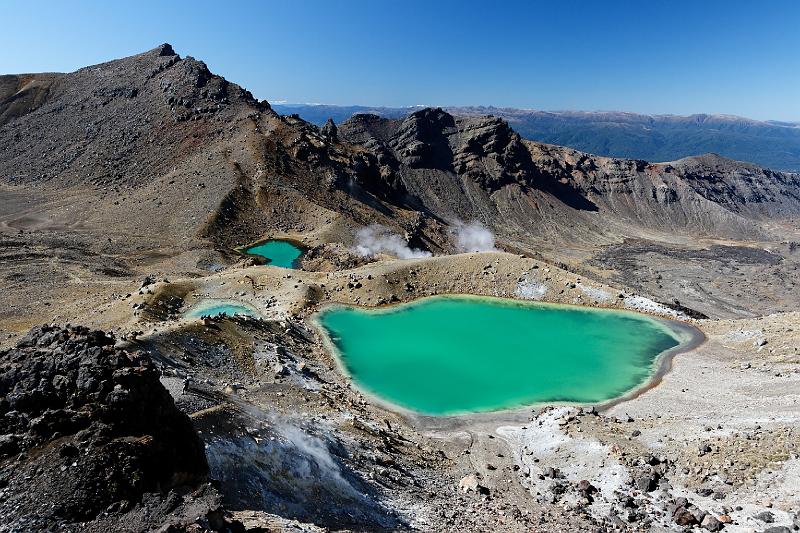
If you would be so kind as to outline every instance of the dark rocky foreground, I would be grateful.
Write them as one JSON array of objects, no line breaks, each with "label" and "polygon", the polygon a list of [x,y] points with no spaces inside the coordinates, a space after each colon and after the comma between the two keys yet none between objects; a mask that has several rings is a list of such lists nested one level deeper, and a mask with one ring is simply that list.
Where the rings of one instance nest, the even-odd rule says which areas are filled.
[{"label": "dark rocky foreground", "polygon": [[208,483],[208,466],[203,447],[188,417],[179,411],[159,379],[159,375],[149,357],[142,352],[114,348],[114,338],[100,331],[79,327],[44,326],[32,330],[13,348],[0,352],[0,513],[0,529],[14,531],[136,529],[172,524],[169,530],[226,528],[217,490]]}]

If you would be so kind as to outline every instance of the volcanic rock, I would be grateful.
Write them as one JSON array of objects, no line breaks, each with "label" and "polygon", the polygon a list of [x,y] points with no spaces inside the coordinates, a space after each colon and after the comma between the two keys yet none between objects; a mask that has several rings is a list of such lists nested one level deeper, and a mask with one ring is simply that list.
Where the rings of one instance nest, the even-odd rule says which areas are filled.
[{"label": "volcanic rock", "polygon": [[470,474],[463,477],[459,482],[459,489],[462,493],[466,493],[473,492],[479,494],[488,494],[489,492],[488,488],[480,484],[477,474]]},{"label": "volcanic rock", "polygon": [[43,326],[32,330],[13,348],[0,352],[0,434],[4,435],[0,449],[0,473],[12,489],[12,496],[0,503],[0,522],[13,529],[35,516],[49,520],[71,522],[91,520],[110,506],[121,511],[141,501],[145,493],[166,492],[179,487],[196,488],[205,481],[208,470],[203,447],[188,417],[176,408],[170,395],[160,383],[157,371],[146,353],[115,348],[113,336],[79,326],[66,328]]},{"label": "volcanic rock", "polygon": [[722,530],[725,525],[712,515],[708,514],[703,519],[700,524],[700,526],[710,531],[714,532]]},{"label": "volcanic rock", "polygon": [[321,129],[321,132],[324,138],[329,142],[334,142],[338,140],[338,130],[336,125],[330,117]]}]

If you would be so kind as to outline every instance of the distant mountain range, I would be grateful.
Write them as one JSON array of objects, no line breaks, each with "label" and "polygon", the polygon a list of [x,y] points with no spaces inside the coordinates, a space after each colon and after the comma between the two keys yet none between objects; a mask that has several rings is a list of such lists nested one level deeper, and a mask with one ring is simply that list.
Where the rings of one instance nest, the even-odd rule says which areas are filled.
[{"label": "distant mountain range", "polygon": [[[699,114],[687,116],[667,115],[645,115],[621,112],[541,111],[480,106],[476,107],[446,107],[446,111],[457,116],[493,115],[504,119],[526,139],[569,147],[598,155],[663,162],[706,153],[715,153],[731,159],[746,161],[774,169],[795,171],[800,170],[800,122],[759,121],[736,116]],[[330,117],[338,124],[359,113],[375,114],[385,118],[402,118],[422,107],[388,107],[342,106],[310,104],[272,104],[273,109],[282,114],[297,114],[305,120],[321,126]]]}]

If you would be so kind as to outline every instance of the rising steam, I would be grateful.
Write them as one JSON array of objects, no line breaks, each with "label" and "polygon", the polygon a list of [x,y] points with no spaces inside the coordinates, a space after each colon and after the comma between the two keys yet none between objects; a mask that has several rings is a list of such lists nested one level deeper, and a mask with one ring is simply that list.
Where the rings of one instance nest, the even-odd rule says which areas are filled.
[{"label": "rising steam", "polygon": [[494,235],[481,223],[474,221],[466,224],[459,222],[456,226],[456,246],[459,251],[464,252],[474,252],[497,251]]},{"label": "rising steam", "polygon": [[380,225],[375,224],[359,229],[356,234],[356,244],[355,249],[358,254],[365,257],[369,257],[381,253],[385,253],[390,254],[402,259],[406,259],[426,257],[433,255],[429,252],[409,247],[405,239],[396,233],[392,233],[390,229]]}]

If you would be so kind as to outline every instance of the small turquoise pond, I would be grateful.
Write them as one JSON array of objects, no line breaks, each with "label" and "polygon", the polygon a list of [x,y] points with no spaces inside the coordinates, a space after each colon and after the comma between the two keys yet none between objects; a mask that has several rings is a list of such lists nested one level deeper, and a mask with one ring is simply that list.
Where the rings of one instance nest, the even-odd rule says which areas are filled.
[{"label": "small turquoise pond", "polygon": [[658,370],[659,355],[693,338],[691,334],[667,326],[665,322],[636,313],[468,296],[439,296],[380,310],[339,306],[329,308],[320,314],[319,321],[335,347],[345,369],[362,389],[392,404],[424,414],[441,415],[512,408],[544,402],[598,403],[619,397],[645,384]]},{"label": "small turquoise pond", "polygon": [[203,316],[216,316],[223,315],[232,316],[236,314],[245,315],[255,317],[259,316],[253,308],[246,304],[221,300],[204,300],[195,305],[182,315],[187,318],[199,318]]},{"label": "small turquoise pond", "polygon": [[285,268],[297,268],[299,259],[303,252],[302,249],[287,241],[281,240],[271,240],[245,249],[243,253],[259,256],[267,259],[269,265]]}]

